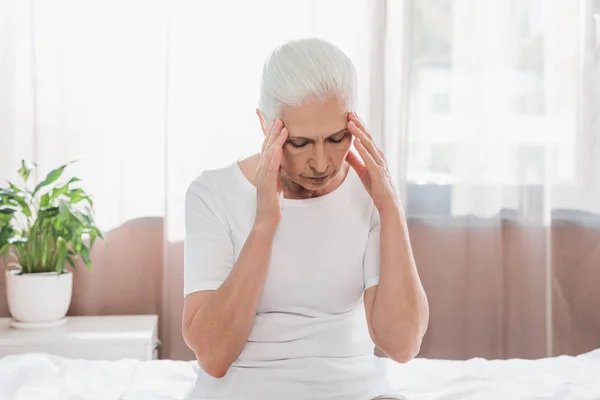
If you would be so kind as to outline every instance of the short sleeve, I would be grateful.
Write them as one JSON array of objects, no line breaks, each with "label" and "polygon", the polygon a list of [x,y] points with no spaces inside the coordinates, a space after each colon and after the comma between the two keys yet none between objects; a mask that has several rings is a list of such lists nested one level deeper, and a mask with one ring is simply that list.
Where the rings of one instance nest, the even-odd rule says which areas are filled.
[{"label": "short sleeve", "polygon": [[223,214],[219,210],[219,203],[216,199],[214,191],[210,190],[210,183],[204,173],[191,184],[186,193],[185,210],[184,274],[184,296],[194,292],[206,290],[216,290],[228,276],[234,264],[234,254],[233,245],[228,225]]},{"label": "short sleeve", "polygon": [[380,222],[378,210],[374,208],[371,219],[371,225],[367,243],[364,261],[364,278],[365,290],[379,283],[380,269]]}]

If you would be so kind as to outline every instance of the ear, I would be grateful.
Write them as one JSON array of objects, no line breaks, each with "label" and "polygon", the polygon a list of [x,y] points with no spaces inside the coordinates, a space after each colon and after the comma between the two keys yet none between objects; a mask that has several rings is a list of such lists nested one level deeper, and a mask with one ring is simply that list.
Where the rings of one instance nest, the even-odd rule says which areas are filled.
[{"label": "ear", "polygon": [[259,109],[257,107],[256,112],[256,114],[259,120],[260,125],[264,135],[266,138],[267,132],[267,130],[266,125],[264,121],[264,119]]}]

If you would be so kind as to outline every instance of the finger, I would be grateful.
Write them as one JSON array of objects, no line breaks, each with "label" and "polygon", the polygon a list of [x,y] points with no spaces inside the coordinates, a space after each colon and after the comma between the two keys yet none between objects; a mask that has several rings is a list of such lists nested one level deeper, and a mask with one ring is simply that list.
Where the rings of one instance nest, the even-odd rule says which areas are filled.
[{"label": "finger", "polygon": [[264,151],[271,147],[272,142],[276,139],[281,131],[282,125],[281,121],[277,119],[272,123],[272,124],[263,143],[263,147],[262,150]]},{"label": "finger", "polygon": [[267,143],[268,143],[272,133],[273,129],[272,129],[275,123],[275,121],[273,121],[267,130],[261,147],[261,152],[264,152],[266,149]]},{"label": "finger", "polygon": [[269,180],[274,179],[278,177],[281,164],[282,152],[282,148],[278,146],[273,148],[272,153],[271,159],[268,167],[267,174],[267,179]]},{"label": "finger", "polygon": [[282,131],[283,125],[283,124],[281,120],[275,120],[274,124],[272,128],[272,132],[269,141],[266,148],[270,148],[272,144],[280,135]]},{"label": "finger", "polygon": [[286,141],[288,136],[288,132],[287,128],[284,127],[281,131],[279,135],[277,136],[273,142],[272,141],[271,147],[277,146],[282,147],[285,142]]},{"label": "finger", "polygon": [[368,173],[367,168],[360,159],[359,156],[352,151],[349,151],[346,157],[346,160],[355,171],[362,182],[366,186],[368,186]]},{"label": "finger", "polygon": [[373,158],[378,164],[382,165],[384,164],[383,153],[377,148],[375,144],[353,121],[348,121],[348,127],[349,131],[362,143],[364,148],[371,154]]},{"label": "finger", "polygon": [[277,181],[277,189],[278,193],[282,194],[283,190],[283,184],[281,178],[281,166],[278,170],[276,179]]},{"label": "finger", "polygon": [[378,148],[372,136],[360,117],[359,118],[355,112],[348,113],[349,117],[349,121],[350,121],[354,122],[358,129],[362,131],[365,135],[365,136],[369,138],[373,144],[374,148],[375,148],[382,159],[385,159],[384,155],[382,150]]},{"label": "finger", "polygon": [[276,122],[276,120],[274,120],[269,127],[266,133],[264,140],[263,139],[262,149],[263,153],[267,148],[267,144],[268,145],[273,133],[273,128]]},{"label": "finger", "polygon": [[362,159],[364,160],[366,168],[373,171],[380,167],[371,154],[365,147],[360,139],[356,139],[354,142],[354,145]]},{"label": "finger", "polygon": [[349,121],[350,121],[354,122],[357,127],[362,131],[363,131],[368,138],[372,140],[372,137],[370,133],[366,128],[364,124],[360,118],[359,118],[355,112],[348,113],[349,117]]},{"label": "finger", "polygon": [[257,176],[261,178],[261,179],[265,178],[268,172],[270,164],[272,160],[275,149],[273,146],[272,148],[268,149],[261,154],[260,160],[258,164],[257,171]]},{"label": "finger", "polygon": [[360,159],[353,151],[349,151],[346,157],[346,160],[355,171],[360,174],[366,167]]},{"label": "finger", "polygon": [[[267,174],[267,170],[270,170],[272,161],[275,156],[275,152],[282,153],[282,148],[283,144],[287,138],[289,132],[284,127],[279,135],[271,145],[263,154],[261,158],[262,163],[265,167],[265,170],[261,176],[265,176]],[[278,163],[279,167],[281,163],[282,154],[280,154]]]}]

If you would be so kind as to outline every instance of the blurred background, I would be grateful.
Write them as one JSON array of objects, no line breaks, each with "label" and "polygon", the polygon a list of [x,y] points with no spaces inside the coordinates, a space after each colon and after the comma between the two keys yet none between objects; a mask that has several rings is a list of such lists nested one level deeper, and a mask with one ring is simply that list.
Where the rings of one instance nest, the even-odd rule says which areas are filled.
[{"label": "blurred background", "polygon": [[[434,358],[535,358],[563,354],[579,354],[600,346],[600,0],[331,0],[173,1],[1,0],[0,15],[0,179],[15,179],[22,158],[41,165],[34,178],[41,181],[47,171],[73,159],[81,160],[71,167],[93,196],[97,222],[107,234],[109,247],[95,246],[92,253],[95,268],[76,272],[70,315],[159,314],[162,358],[193,359],[181,337],[184,213],[184,194],[189,183],[205,169],[220,167],[260,150],[262,135],[255,112],[263,62],[272,49],[290,39],[318,36],[339,46],[355,62],[359,86],[359,112],[386,155],[406,210],[417,264],[430,301],[431,322],[419,356]],[[0,299],[0,316],[9,316],[5,302]]]}]

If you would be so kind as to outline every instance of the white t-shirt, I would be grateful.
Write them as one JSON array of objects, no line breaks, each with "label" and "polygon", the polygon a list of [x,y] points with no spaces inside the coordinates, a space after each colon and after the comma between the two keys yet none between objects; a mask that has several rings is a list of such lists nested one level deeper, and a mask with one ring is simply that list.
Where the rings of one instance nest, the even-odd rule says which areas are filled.
[{"label": "white t-shirt", "polygon": [[[218,379],[211,377],[199,368],[196,385],[190,399],[323,399],[364,400],[391,393],[386,374],[385,361],[373,355],[374,346],[369,336],[362,297],[365,289],[377,284],[379,279],[379,217],[371,199],[354,170],[350,169],[342,184],[328,195],[309,199],[284,199],[282,218],[275,235],[269,269],[251,333],[244,349],[225,377]],[[205,290],[216,290],[228,276],[253,226],[256,210],[256,189],[246,178],[236,162],[227,167],[203,172],[188,188],[186,200],[186,225],[184,294]]]}]

